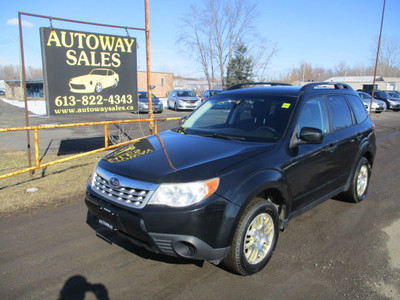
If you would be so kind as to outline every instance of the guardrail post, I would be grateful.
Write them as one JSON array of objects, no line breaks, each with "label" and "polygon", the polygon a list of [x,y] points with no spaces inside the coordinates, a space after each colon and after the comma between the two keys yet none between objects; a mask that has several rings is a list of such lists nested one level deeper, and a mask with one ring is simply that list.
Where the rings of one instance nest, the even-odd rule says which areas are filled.
[{"label": "guardrail post", "polygon": [[108,124],[104,124],[104,141],[105,145],[104,143],[106,149],[107,149],[109,144],[108,139]]},{"label": "guardrail post", "polygon": [[[39,143],[38,132],[38,128],[35,128],[34,131],[34,138],[35,156],[35,164],[36,168],[40,168],[40,164],[39,149]],[[31,167],[30,165],[29,167]]]}]

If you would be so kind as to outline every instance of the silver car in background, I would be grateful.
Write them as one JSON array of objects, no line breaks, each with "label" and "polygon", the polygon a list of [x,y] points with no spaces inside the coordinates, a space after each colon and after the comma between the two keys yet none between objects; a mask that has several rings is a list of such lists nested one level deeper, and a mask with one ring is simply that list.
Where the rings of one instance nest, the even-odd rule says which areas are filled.
[{"label": "silver car in background", "polygon": [[201,103],[200,99],[198,98],[194,92],[190,90],[181,89],[177,89],[171,91],[168,97],[167,104],[168,108],[171,108],[175,110],[193,110],[197,108]]},{"label": "silver car in background", "polygon": [[[145,91],[138,91],[138,109],[139,113],[144,113],[149,111],[148,106],[148,93]],[[163,111],[163,104],[153,93],[152,96],[152,109],[154,113],[162,113]]]}]

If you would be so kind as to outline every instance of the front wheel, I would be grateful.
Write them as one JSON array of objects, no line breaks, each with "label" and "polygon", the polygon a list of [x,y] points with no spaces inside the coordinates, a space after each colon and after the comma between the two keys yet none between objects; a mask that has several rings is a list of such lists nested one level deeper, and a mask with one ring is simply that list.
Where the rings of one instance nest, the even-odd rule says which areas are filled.
[{"label": "front wheel", "polygon": [[101,93],[102,91],[102,85],[99,81],[97,84],[96,82],[95,89],[95,93]]},{"label": "front wheel", "polygon": [[345,197],[352,202],[357,203],[362,201],[366,197],[368,188],[371,171],[371,166],[368,160],[364,157],[362,157],[359,162],[353,176],[349,189],[345,193]]},{"label": "front wheel", "polygon": [[279,218],[278,213],[274,205],[270,202],[262,198],[255,198],[246,208],[240,220],[235,232],[229,254],[223,261],[226,267],[235,272],[241,275],[251,275],[261,270],[267,264],[271,257],[277,242],[279,230]]},{"label": "front wheel", "polygon": [[118,81],[119,80],[115,79],[112,87],[115,88],[118,86]]}]

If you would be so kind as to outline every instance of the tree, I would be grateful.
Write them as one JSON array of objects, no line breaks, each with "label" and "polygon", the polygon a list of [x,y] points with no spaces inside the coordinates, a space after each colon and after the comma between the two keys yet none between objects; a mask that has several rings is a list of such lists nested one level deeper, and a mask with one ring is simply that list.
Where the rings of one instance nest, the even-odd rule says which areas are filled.
[{"label": "tree", "polygon": [[[396,36],[388,37],[384,36],[381,41],[381,43],[378,61],[378,74],[382,76],[393,77],[400,76],[400,38]],[[376,45],[373,45],[371,53],[371,57],[374,65],[375,64],[376,54],[377,48],[376,50]]]},{"label": "tree", "polygon": [[252,81],[251,80],[253,77],[253,59],[250,57],[248,57],[247,48],[243,43],[239,43],[234,53],[234,56],[230,62],[227,67],[226,84],[228,86],[240,83]]},{"label": "tree", "polygon": [[384,38],[382,44],[379,60],[379,66],[380,72],[382,76],[400,76],[399,67],[400,69],[400,39],[397,37],[393,37],[390,39]]},{"label": "tree", "polygon": [[[184,45],[188,52],[200,65],[210,87],[218,78],[223,86],[226,86],[226,69],[232,59],[235,50],[240,42],[244,43],[248,46],[249,52],[258,51],[257,59],[254,63],[257,76],[265,71],[269,63],[271,58],[276,52],[276,45],[272,45],[270,49],[266,43],[259,43],[260,38],[254,39],[254,30],[253,25],[257,15],[256,5],[251,3],[250,0],[204,0],[190,7],[190,12],[185,15],[182,19],[184,26],[181,27],[181,33],[178,42]],[[215,73],[219,73],[218,77]]]},{"label": "tree", "polygon": [[[21,69],[19,65],[10,65],[12,64],[8,65],[0,66],[0,79],[4,80],[11,79],[20,79],[21,75]],[[41,68],[34,67],[30,66],[26,67],[26,77],[29,78],[41,78],[43,77],[43,73]]]},{"label": "tree", "polygon": [[18,79],[20,76],[20,70],[18,66],[16,65],[3,65],[5,66],[0,66],[0,79]]}]

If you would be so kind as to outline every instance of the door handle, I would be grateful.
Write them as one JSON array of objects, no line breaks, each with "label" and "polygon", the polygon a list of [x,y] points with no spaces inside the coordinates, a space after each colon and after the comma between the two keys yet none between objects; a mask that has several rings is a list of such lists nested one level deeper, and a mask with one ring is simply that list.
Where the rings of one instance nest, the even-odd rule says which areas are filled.
[{"label": "door handle", "polygon": [[331,143],[333,144],[329,144],[328,148],[327,146],[327,151],[331,152],[332,153],[336,150],[337,146],[337,144]]}]

